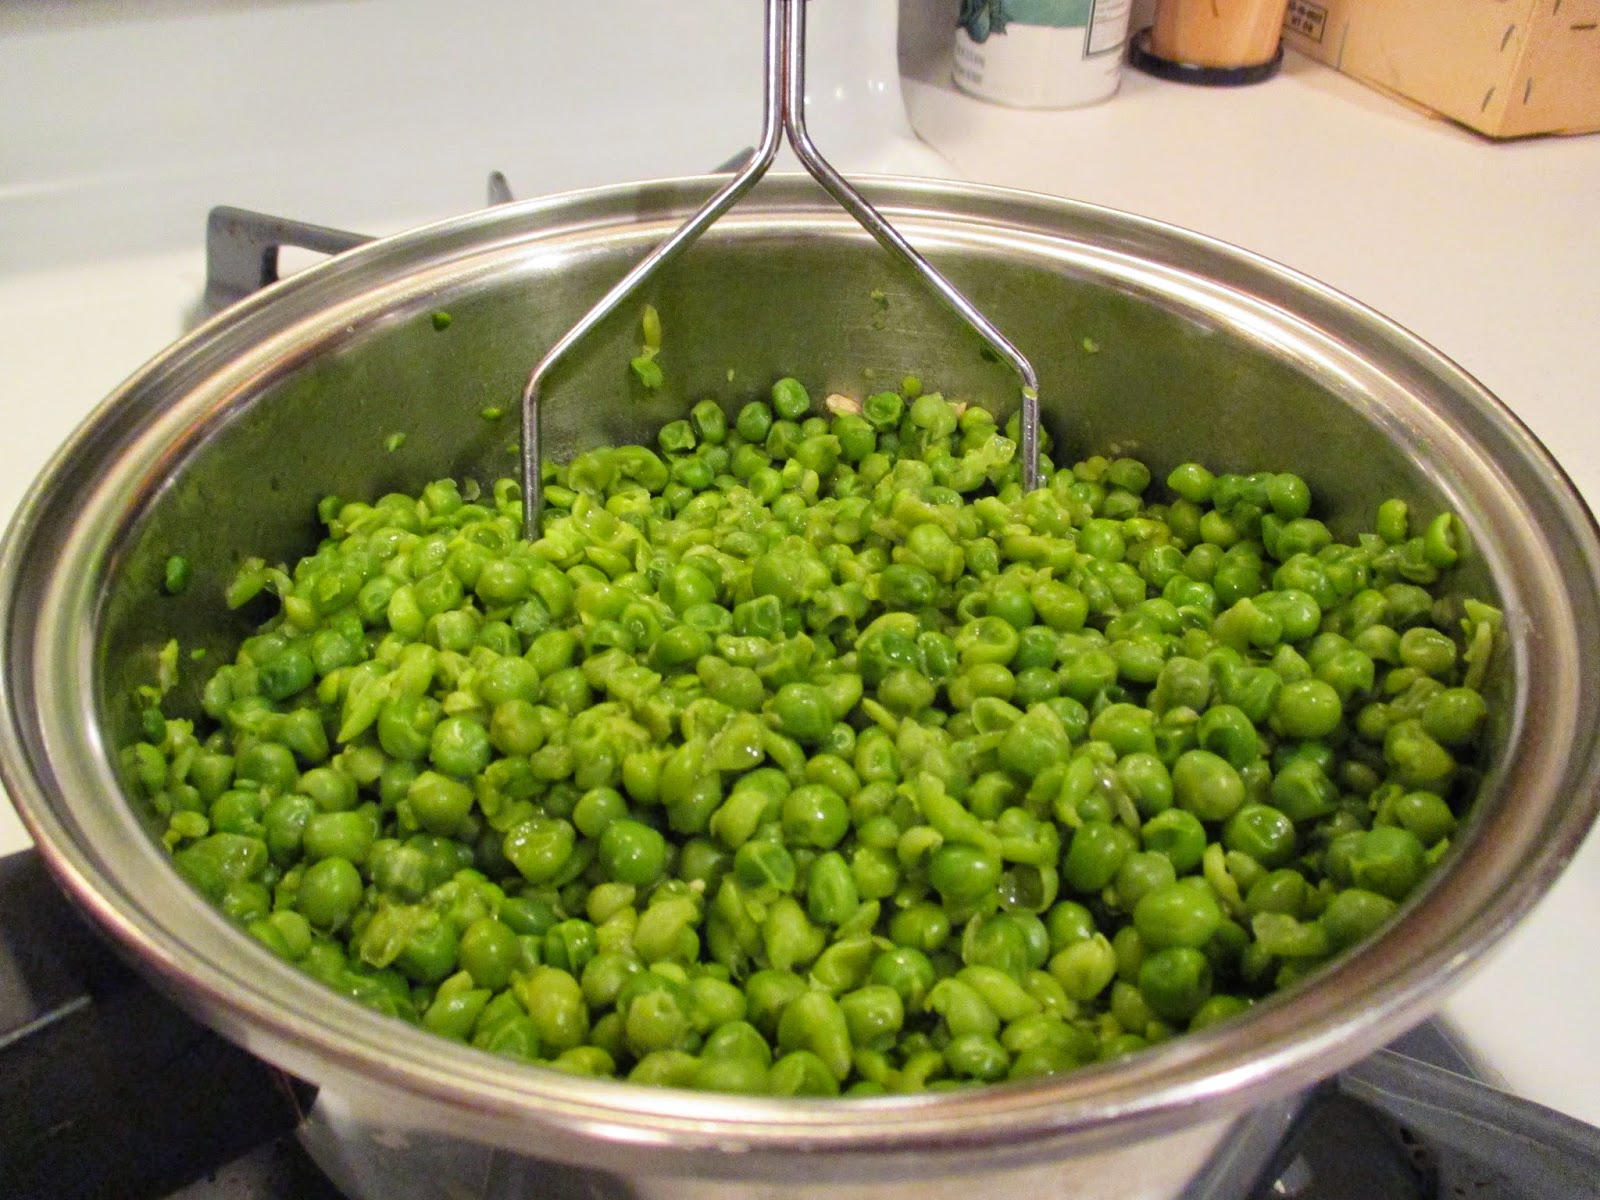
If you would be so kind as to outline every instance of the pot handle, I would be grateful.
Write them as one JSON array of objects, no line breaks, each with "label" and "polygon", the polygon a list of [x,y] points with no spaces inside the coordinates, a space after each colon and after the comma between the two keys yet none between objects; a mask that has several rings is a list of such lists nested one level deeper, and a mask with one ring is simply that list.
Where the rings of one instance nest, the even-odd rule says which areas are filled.
[{"label": "pot handle", "polygon": [[1519,1195],[1600,1200],[1600,1129],[1544,1106],[1390,1050],[1382,1050],[1345,1070],[1337,1077],[1336,1086],[1340,1093],[1378,1110],[1427,1141],[1446,1148],[1513,1183]]},{"label": "pot handle", "polygon": [[207,278],[204,303],[207,315],[212,315],[278,280],[278,251],[286,245],[333,256],[374,240],[369,236],[228,206],[217,206],[208,213],[206,243]]}]

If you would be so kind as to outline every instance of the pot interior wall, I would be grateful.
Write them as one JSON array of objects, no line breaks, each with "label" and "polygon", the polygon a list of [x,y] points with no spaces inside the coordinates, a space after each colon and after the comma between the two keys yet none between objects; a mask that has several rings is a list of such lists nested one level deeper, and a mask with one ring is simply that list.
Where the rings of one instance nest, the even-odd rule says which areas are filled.
[{"label": "pot interior wall", "polygon": [[[326,494],[365,500],[451,474],[489,484],[516,471],[517,399],[531,362],[666,229],[646,226],[598,244],[563,241],[499,260],[440,287],[427,278],[394,290],[390,302],[264,363],[255,379],[200,412],[141,514],[116,578],[104,628],[102,710],[122,737],[134,730],[133,689],[152,678],[154,654],[170,636],[219,662],[265,610],[255,605],[224,619],[217,599],[242,556],[289,563],[317,544],[316,504]],[[1426,517],[1454,500],[1403,436],[1405,421],[1319,359],[1315,336],[1281,312],[1205,311],[1182,276],[1164,277],[1110,255],[1086,260],[1068,238],[995,253],[991,246],[935,233],[914,240],[1031,357],[1041,378],[1041,405],[1058,464],[1098,453],[1139,455],[1162,477],[1176,463],[1195,458],[1216,470],[1294,469],[1312,483],[1324,515],[1342,536],[1367,526],[1379,501],[1398,494]],[[727,221],[588,339],[551,381],[543,422],[547,452],[561,458],[596,444],[650,441],[656,428],[708,395],[733,413],[785,373],[801,378],[817,399],[835,390],[860,397],[916,374],[927,386],[1009,415],[1018,402],[1015,378],[919,281],[841,219],[794,230],[743,220]],[[627,364],[639,350],[639,315],[648,301],[662,314],[664,387],[642,389]],[[190,559],[194,582],[181,598],[164,596],[158,582],[173,553]],[[204,672],[186,663],[180,692],[192,706]],[[1481,568],[1466,571],[1462,584],[1481,594],[1487,581]]]}]

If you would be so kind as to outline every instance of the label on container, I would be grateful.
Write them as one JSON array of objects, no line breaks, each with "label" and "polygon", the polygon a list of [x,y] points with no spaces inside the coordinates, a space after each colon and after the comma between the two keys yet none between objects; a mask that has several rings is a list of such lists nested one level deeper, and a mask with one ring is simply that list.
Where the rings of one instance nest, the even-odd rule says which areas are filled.
[{"label": "label on container", "polygon": [[1327,6],[1306,0],[1289,0],[1287,6],[1284,27],[1289,30],[1319,43],[1323,40],[1328,14]]},{"label": "label on container", "polygon": [[1089,57],[1116,51],[1125,43],[1132,0],[963,0],[959,24],[973,43],[983,45],[991,36],[1015,33],[1027,37],[1028,30],[1016,30],[1018,26],[1046,29],[1076,30],[1083,36],[1083,55]]},{"label": "label on container", "polygon": [[963,0],[955,46],[954,75],[957,85],[971,94],[1018,107],[1059,108],[1091,103],[1114,94],[1120,79],[1121,50],[1125,42],[1132,0]]}]

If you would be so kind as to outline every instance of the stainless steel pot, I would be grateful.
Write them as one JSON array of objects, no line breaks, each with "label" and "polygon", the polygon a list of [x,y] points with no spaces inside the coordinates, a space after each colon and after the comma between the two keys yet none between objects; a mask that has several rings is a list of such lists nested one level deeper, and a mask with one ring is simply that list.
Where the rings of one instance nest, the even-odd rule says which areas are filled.
[{"label": "stainless steel pot", "polygon": [[[179,880],[119,785],[115,747],[131,734],[133,688],[150,680],[162,642],[227,653],[243,627],[218,616],[219,589],[242,553],[287,559],[310,548],[316,499],[413,487],[441,473],[512,474],[514,429],[479,415],[489,405],[511,408],[531,359],[708,192],[709,180],[683,180],[575,194],[475,214],[355,250],[237,306],[149,364],[93,414],[33,488],[0,553],[0,621],[5,647],[0,756],[5,782],[59,881],[151,977],[192,1011],[261,1056],[318,1085],[366,1138],[324,1151],[342,1179],[374,1178],[402,1144],[425,1152],[401,1168],[415,1195],[444,1194],[451,1178],[476,1179],[484,1194],[538,1194],[562,1181],[590,1196],[802,1197],[844,1186],[850,1196],[1173,1197],[1217,1154],[1249,1163],[1286,1099],[1417,1022],[1549,885],[1593,819],[1600,796],[1600,674],[1584,665],[1600,634],[1600,547],[1584,505],[1536,440],[1462,371],[1391,323],[1306,278],[1228,247],[1135,217],[1041,197],[933,182],[876,181],[867,192],[1037,363],[1058,460],[1117,447],[1164,469],[1193,456],[1220,468],[1293,468],[1311,481],[1346,534],[1390,494],[1427,516],[1447,506],[1463,516],[1474,547],[1455,584],[1505,607],[1507,636],[1495,671],[1491,766],[1481,799],[1447,865],[1380,938],[1239,1020],[1117,1063],[1038,1083],[852,1102],[768,1101],[641,1089],[520,1067],[435,1038],[334,997],[231,926]],[[1015,384],[948,315],[806,180],[772,179],[662,278],[650,298],[664,316],[667,388],[653,396],[630,389],[635,317],[604,325],[548,391],[546,442],[557,454],[604,441],[634,440],[705,394],[737,404],[782,372],[854,393],[912,370],[947,392],[1009,410]],[[162,564],[175,552],[192,560],[195,582],[181,598],[161,593]],[[192,696],[200,670],[186,665],[181,689]],[[442,308],[455,318],[442,332],[428,318]]]}]

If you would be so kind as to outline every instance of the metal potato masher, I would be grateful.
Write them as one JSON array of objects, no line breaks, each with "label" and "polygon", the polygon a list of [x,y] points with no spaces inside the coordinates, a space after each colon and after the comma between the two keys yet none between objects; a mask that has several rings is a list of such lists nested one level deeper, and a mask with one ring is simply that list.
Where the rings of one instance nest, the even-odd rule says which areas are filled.
[{"label": "metal potato masher", "polygon": [[829,164],[813,143],[805,124],[806,0],[765,0],[763,122],[761,139],[747,161],[698,211],[619,280],[538,362],[523,389],[521,478],[525,537],[537,538],[543,497],[539,413],[542,388],[549,373],[584,336],[637,292],[653,276],[685,250],[767,173],[785,137],[808,173],[888,251],[910,265],[1021,379],[1020,449],[1025,489],[1032,490],[1039,482],[1039,405],[1036,373],[1026,357]]}]

